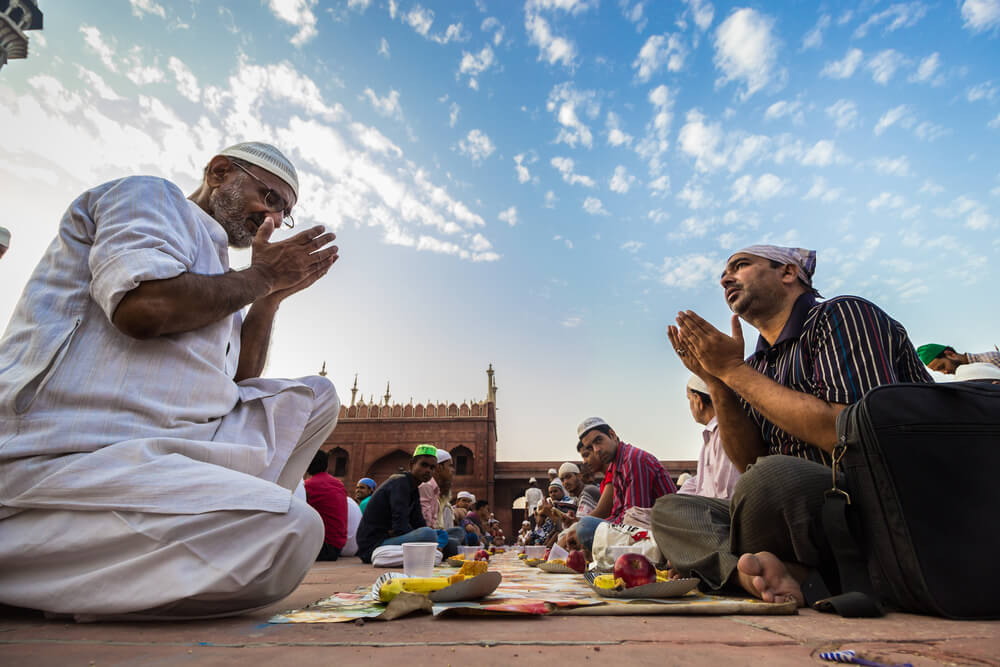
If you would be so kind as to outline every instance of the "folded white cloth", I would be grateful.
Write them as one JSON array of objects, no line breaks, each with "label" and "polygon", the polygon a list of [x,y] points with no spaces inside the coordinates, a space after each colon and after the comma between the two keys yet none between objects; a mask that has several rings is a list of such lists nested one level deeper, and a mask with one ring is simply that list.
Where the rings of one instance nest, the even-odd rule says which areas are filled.
[{"label": "folded white cloth", "polygon": [[[403,563],[403,549],[401,545],[383,545],[375,549],[372,553],[372,566],[385,568],[396,567],[402,567]],[[439,565],[443,559],[443,554],[439,548],[435,552],[435,565]]]}]

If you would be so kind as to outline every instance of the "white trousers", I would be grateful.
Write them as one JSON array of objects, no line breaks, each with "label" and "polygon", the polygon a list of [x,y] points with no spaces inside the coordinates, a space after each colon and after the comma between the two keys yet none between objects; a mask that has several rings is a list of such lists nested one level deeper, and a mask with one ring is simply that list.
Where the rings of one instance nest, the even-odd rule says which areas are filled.
[{"label": "white trousers", "polygon": [[[111,620],[124,615],[131,619],[177,619],[233,615],[257,609],[284,598],[296,588],[315,561],[324,538],[324,525],[318,514],[303,501],[292,497],[288,512],[223,511],[178,515],[120,511],[27,510],[0,521],[0,603],[60,614],[72,614],[79,620]],[[313,410],[302,435],[277,478],[278,485],[293,491],[314,455],[336,425],[340,403],[333,385],[322,377],[302,378],[312,386],[316,395]]]}]

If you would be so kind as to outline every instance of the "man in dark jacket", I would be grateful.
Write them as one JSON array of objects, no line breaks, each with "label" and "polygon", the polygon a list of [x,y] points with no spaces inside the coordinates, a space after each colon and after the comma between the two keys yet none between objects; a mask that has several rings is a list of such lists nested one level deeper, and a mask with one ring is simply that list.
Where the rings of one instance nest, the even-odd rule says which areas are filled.
[{"label": "man in dark jacket", "polygon": [[427,526],[423,517],[418,489],[419,485],[431,479],[437,464],[436,447],[423,444],[417,446],[411,459],[409,472],[390,479],[381,485],[371,497],[357,532],[358,555],[363,562],[370,563],[373,551],[381,545],[399,545],[411,542],[438,542],[438,532]]}]

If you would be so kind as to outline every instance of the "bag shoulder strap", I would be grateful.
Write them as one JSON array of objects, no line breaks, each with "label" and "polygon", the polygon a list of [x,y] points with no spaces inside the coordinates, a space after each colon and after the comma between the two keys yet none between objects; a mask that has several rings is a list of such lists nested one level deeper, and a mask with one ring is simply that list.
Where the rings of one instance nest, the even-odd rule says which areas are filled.
[{"label": "bag shoulder strap", "polygon": [[[868,573],[867,562],[848,526],[846,513],[849,503],[849,495],[838,489],[832,489],[826,492],[822,512],[823,529],[837,565],[841,585],[842,595],[830,596],[818,573],[814,570],[815,576],[807,580],[803,591],[808,590],[807,601],[819,611],[838,614],[845,617],[875,617],[884,615],[884,611],[879,603],[872,587]],[[827,591],[827,597],[816,599],[823,591]]]}]

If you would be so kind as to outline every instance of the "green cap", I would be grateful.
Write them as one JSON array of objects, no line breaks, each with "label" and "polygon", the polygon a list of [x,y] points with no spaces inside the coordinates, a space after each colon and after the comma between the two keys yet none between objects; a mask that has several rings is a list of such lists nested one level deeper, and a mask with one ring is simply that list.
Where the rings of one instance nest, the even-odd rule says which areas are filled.
[{"label": "green cap", "polygon": [[419,444],[415,449],[413,455],[414,457],[421,456],[427,456],[436,457],[437,453],[437,449],[433,446],[428,444]]},{"label": "green cap", "polygon": [[916,352],[921,361],[926,365],[928,364],[940,355],[949,346],[938,344],[926,344],[917,348]]}]

